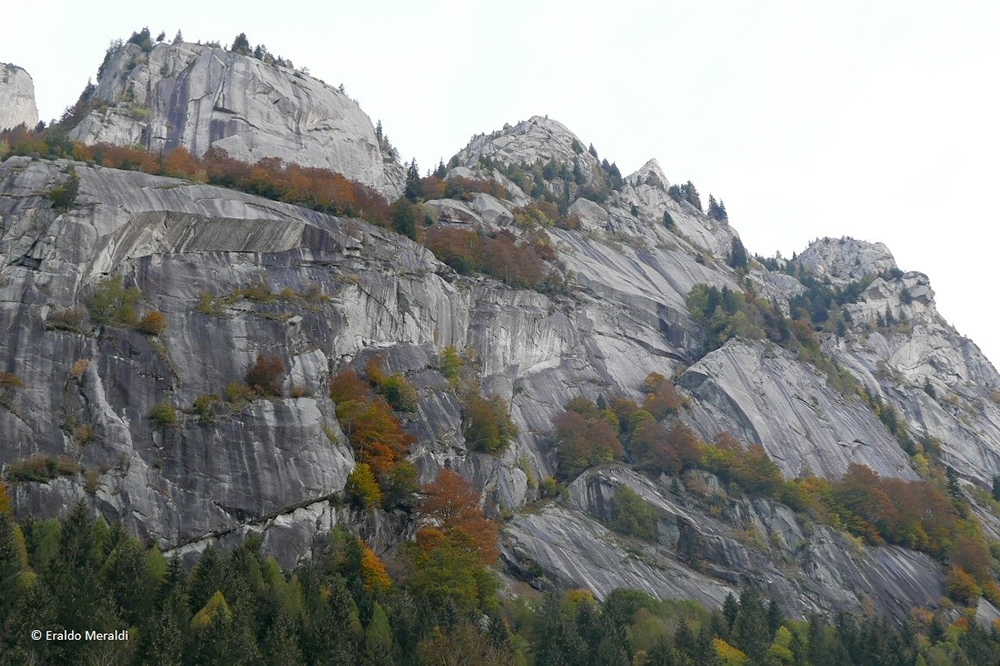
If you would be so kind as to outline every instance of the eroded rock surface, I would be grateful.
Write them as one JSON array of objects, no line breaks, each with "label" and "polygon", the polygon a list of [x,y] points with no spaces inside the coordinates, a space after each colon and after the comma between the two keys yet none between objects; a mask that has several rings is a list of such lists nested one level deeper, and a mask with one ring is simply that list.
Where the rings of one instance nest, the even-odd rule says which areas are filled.
[{"label": "eroded rock surface", "polygon": [[[669,195],[667,178],[653,160],[600,200],[565,201],[580,229],[540,228],[556,254],[565,288],[547,294],[516,289],[484,276],[459,276],[421,246],[383,229],[205,185],[76,164],[81,191],[68,211],[53,210],[49,192],[68,181],[70,164],[14,157],[0,165],[0,320],[4,369],[23,381],[0,401],[0,463],[7,467],[35,456],[62,457],[80,468],[46,482],[14,483],[18,511],[57,516],[81,498],[178,554],[194,554],[212,542],[230,543],[249,532],[265,532],[265,547],[287,565],[310,556],[313,538],[339,523],[349,524],[382,553],[412,536],[413,525],[400,513],[356,512],[338,503],[354,460],[325,387],[331,374],[379,355],[388,371],[405,373],[419,390],[419,401],[406,426],[417,439],[410,453],[425,483],[450,466],[481,489],[487,513],[502,519],[505,572],[541,588],[586,586],[600,596],[624,585],[665,597],[692,597],[714,606],[742,584],[754,584],[782,597],[791,613],[855,609],[866,598],[896,617],[941,598],[943,571],[929,558],[901,548],[867,546],[769,501],[728,498],[708,473],[648,479],[619,464],[586,472],[555,501],[539,502],[539,482],[558,473],[551,423],[572,397],[640,396],[641,381],[652,371],[673,377],[690,405],[679,416],[707,439],[727,429],[745,444],[761,444],[788,478],[809,472],[835,480],[855,461],[885,476],[916,479],[915,464],[861,397],[835,391],[825,373],[792,351],[767,341],[736,339],[703,356],[704,329],[687,311],[686,296],[700,282],[739,292],[746,283],[727,263],[737,232]],[[853,324],[845,335],[822,334],[823,353],[851,371],[868,393],[897,407],[914,439],[931,438],[965,481],[985,487],[1000,470],[1000,407],[992,400],[1000,380],[989,360],[938,316],[927,276],[899,272],[885,248],[848,240],[819,242],[796,259],[820,281],[872,280],[856,300],[843,306]],[[448,177],[497,178],[511,195],[505,201],[486,195],[427,203],[448,226],[523,233],[512,220],[525,194],[480,161],[576,160],[602,169],[580,141],[557,122],[538,118],[473,141]],[[520,434],[496,457],[470,451],[462,435],[462,405],[439,368],[440,353],[451,345],[471,359],[482,388],[507,400]],[[111,276],[142,291],[141,311],[160,310],[168,325],[158,336],[71,315]],[[289,373],[281,399],[230,402],[222,398],[261,353],[278,355]],[[657,513],[656,540],[643,542],[608,530],[614,494],[627,485]],[[181,45],[101,81],[107,91],[136,78],[139,67],[192,61],[182,71],[195,72],[204,58],[222,69],[254,68],[207,48]],[[806,287],[796,278],[751,264],[748,275],[759,296],[784,307]],[[115,107],[91,118],[98,134],[128,121]],[[177,424],[157,423],[149,414],[160,402],[175,406]],[[988,534],[1000,534],[1000,524],[976,503]],[[207,418],[194,403],[218,395]]]},{"label": "eroded rock surface", "polygon": [[0,63],[0,132],[23,124],[30,129],[37,125],[39,119],[35,101],[34,86],[31,76],[23,69],[12,64]]},{"label": "eroded rock surface", "polygon": [[187,43],[155,45],[148,54],[135,44],[127,43],[107,63],[88,103],[96,107],[71,133],[71,138],[88,144],[105,143],[128,146],[140,145],[156,153],[182,146],[199,157],[213,147],[224,149],[232,158],[251,163],[264,158],[276,158],[303,166],[329,169],[374,188],[393,199],[401,193],[404,174],[401,166],[382,150],[370,119],[348,95],[302,72],[278,66],[218,48]]}]

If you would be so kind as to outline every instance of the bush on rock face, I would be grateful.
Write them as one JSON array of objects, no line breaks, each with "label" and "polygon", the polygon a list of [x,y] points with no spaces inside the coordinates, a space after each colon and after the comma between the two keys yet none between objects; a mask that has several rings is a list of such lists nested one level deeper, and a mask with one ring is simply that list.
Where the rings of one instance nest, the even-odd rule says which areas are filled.
[{"label": "bush on rock face", "polygon": [[463,434],[470,449],[491,454],[500,452],[506,448],[512,438],[517,435],[517,429],[509,415],[506,401],[495,395],[484,396],[476,390],[465,399],[463,414]]},{"label": "bush on rock face", "polygon": [[281,397],[282,393],[281,384],[285,369],[280,357],[258,354],[256,361],[247,372],[245,382],[258,396]]}]

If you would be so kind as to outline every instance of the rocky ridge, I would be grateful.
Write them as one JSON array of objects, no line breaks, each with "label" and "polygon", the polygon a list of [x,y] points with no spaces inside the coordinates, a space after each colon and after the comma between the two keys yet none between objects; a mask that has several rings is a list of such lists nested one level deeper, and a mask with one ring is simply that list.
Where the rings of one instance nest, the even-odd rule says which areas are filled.
[{"label": "rocky ridge", "polygon": [[39,119],[35,101],[33,80],[29,74],[23,69],[14,65],[4,63],[0,63],[0,132],[23,124],[30,129],[37,124]]}]

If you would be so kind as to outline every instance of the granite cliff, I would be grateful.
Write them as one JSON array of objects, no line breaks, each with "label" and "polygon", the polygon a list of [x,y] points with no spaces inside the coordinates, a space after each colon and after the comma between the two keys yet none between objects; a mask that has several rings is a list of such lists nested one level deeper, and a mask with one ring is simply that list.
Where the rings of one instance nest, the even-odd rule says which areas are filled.
[{"label": "granite cliff", "polygon": [[110,50],[94,89],[86,91],[81,101],[90,111],[71,132],[71,138],[89,144],[140,145],[153,152],[183,147],[199,157],[212,147],[223,149],[233,158],[252,163],[265,158],[276,158],[303,166],[330,169],[376,189],[393,200],[401,191],[404,173],[394,156],[386,153],[368,116],[345,93],[302,72],[215,47],[181,42],[176,44],[159,43],[147,50],[132,42]]},{"label": "granite cliff", "polygon": [[4,63],[0,63],[0,131],[10,129],[22,124],[29,128],[34,127],[38,122],[38,114],[35,102],[33,81],[30,75],[23,69],[14,65]]},{"label": "granite cliff", "polygon": [[[975,493],[1000,472],[1000,376],[977,348],[938,316],[927,276],[900,271],[885,246],[848,239],[818,240],[790,263],[752,261],[731,267],[740,237],[730,225],[676,194],[655,159],[624,178],[560,123],[538,116],[474,140],[454,157],[445,180],[496,180],[504,190],[423,202],[424,218],[447,228],[528,234],[516,221],[541,192],[563,200],[569,224],[537,228],[552,249],[561,289],[519,290],[491,277],[459,274],[424,247],[390,230],[203,184],[73,162],[10,157],[0,166],[0,322],[6,383],[0,408],[0,461],[7,471],[32,459],[52,467],[46,478],[18,480],[12,488],[18,512],[60,516],[80,498],[170,552],[185,554],[256,531],[285,566],[302,561],[332,524],[347,524],[384,553],[412,535],[406,512],[358,511],[340,501],[355,460],[325,386],[332,375],[379,355],[389,372],[405,374],[419,393],[406,427],[417,438],[409,453],[425,483],[447,465],[477,485],[489,514],[501,521],[504,574],[540,588],[587,587],[601,598],[617,586],[639,587],[664,598],[692,597],[714,606],[742,584],[767,587],[795,614],[855,609],[864,599],[900,618],[913,606],[934,606],[944,594],[945,571],[933,557],[898,546],[866,544],[774,501],[731,492],[707,471],[644,476],[624,462],[596,466],[566,483],[556,497],[543,498],[540,481],[560,472],[552,422],[572,397],[636,396],[651,371],[672,378],[688,404],[677,416],[706,441],[727,430],[746,445],[760,444],[787,479],[811,473],[835,481],[855,462],[887,478],[921,479],[920,465],[871,406],[891,404],[911,439],[937,448],[941,462],[954,470],[988,536],[1000,539],[1000,521]],[[216,145],[241,158],[280,157],[334,169],[393,194],[400,190],[363,113],[341,94],[309,78],[210,47],[182,44],[143,50],[128,44],[111,59],[92,97],[108,106],[91,112],[71,134],[84,142],[140,143],[154,150],[185,146],[196,154]],[[788,315],[812,284],[858,289],[837,313],[845,328],[818,331],[818,355],[850,373],[869,400],[836,388],[824,366],[764,337],[737,335],[706,353],[707,325],[690,312],[687,298],[697,284],[735,292],[750,289]],[[452,346],[470,360],[483,389],[506,400],[519,435],[496,455],[469,450],[462,433],[462,407],[442,370],[441,355]],[[198,399],[224,393],[262,353],[278,355],[287,369],[281,398],[232,401],[199,410]],[[150,331],[94,318],[94,298],[112,288],[138,290],[133,308],[163,313],[166,326]],[[626,487],[656,515],[655,539],[640,539],[608,529],[616,494]],[[72,205],[55,207],[52,193],[75,178],[80,185]],[[532,186],[517,169],[550,163],[549,177]],[[173,418],[151,416],[162,403],[176,408]],[[274,113],[268,94],[293,105]]]}]

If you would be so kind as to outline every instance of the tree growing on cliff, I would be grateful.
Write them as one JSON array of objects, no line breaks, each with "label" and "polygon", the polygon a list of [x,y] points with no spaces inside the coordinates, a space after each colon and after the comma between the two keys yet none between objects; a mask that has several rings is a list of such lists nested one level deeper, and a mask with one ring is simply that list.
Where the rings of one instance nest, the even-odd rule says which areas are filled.
[{"label": "tree growing on cliff", "polygon": [[414,158],[408,167],[404,192],[404,196],[412,202],[416,202],[423,197],[423,188],[416,160]]},{"label": "tree growing on cliff", "polygon": [[247,37],[245,33],[241,32],[234,40],[232,45],[230,51],[239,55],[251,56],[253,52]]}]

